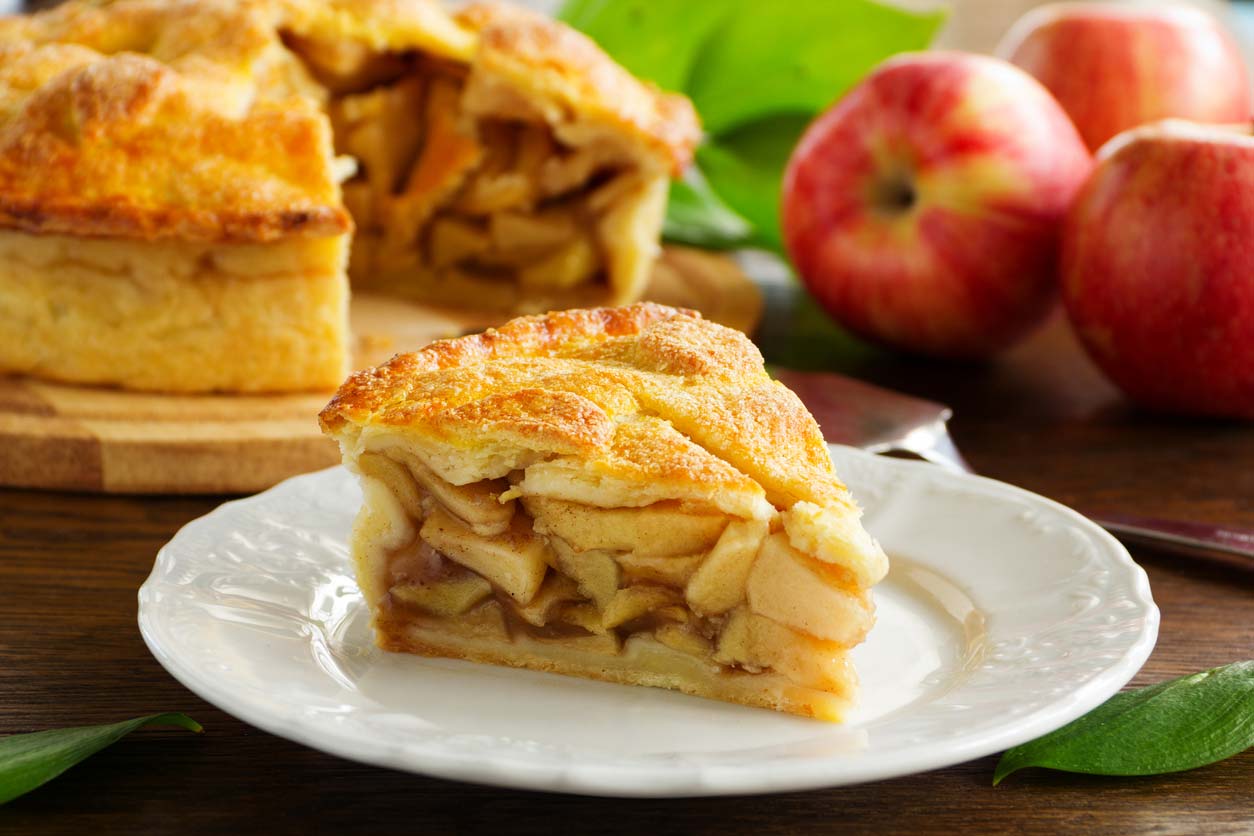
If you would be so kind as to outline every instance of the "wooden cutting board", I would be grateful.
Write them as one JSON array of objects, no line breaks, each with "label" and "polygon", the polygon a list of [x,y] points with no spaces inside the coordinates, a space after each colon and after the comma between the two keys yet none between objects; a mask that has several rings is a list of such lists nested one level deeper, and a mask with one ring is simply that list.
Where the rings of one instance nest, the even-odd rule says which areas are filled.
[{"label": "wooden cutting board", "polygon": [[[331,393],[291,395],[163,395],[48,383],[25,378],[0,378],[0,485],[97,492],[183,494],[248,493],[263,489],[288,477],[335,464],[339,458],[335,445],[320,434],[315,417]],[[757,326],[763,305],[759,290],[729,258],[674,246],[663,252],[645,298],[699,310],[708,318],[747,332]],[[427,307],[367,294],[356,294],[351,306],[356,368],[377,364],[397,352],[415,349],[435,339],[450,337],[500,324],[500,317]]]}]

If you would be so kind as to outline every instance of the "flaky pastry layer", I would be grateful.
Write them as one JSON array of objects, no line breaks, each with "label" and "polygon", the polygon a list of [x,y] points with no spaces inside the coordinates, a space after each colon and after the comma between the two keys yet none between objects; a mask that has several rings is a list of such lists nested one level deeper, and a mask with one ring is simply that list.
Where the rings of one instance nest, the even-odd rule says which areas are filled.
[{"label": "flaky pastry layer", "polygon": [[222,390],[254,392],[326,390],[344,377],[348,352],[347,288],[341,275],[347,241],[335,238],[297,239],[271,244],[210,245],[176,242],[144,242],[51,235],[32,236],[0,229],[0,334],[0,369],[66,382],[109,383],[131,388],[191,392]]}]

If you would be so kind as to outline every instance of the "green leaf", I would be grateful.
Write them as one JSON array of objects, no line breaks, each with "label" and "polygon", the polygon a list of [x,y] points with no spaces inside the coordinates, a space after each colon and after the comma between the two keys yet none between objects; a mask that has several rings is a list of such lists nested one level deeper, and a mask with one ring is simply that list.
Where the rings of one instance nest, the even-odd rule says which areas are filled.
[{"label": "green leaf", "polygon": [[684,90],[693,101],[701,115],[707,133],[717,136],[761,118],[784,113],[814,114],[824,109],[890,54],[926,48],[945,19],[944,12],[915,13],[864,0],[797,0],[766,6],[752,0],[736,0],[736,11],[700,52]]},{"label": "green leaf", "polygon": [[649,0],[567,0],[558,17],[596,39],[606,51],[635,74],[690,96],[701,115],[707,140],[697,154],[704,181],[672,188],[665,235],[671,240],[707,247],[759,246],[780,251],[778,210],[780,181],[788,158],[805,124],[884,59],[896,52],[926,48],[945,17],[942,12],[914,13],[865,0],[797,0],[765,7],[750,0],[686,0],[670,4]]},{"label": "green leaf", "polygon": [[698,168],[693,165],[685,174],[683,179],[672,183],[666,217],[663,226],[663,237],[669,241],[712,249],[728,249],[741,246],[753,238],[754,228],[747,220],[729,207],[710,188],[708,183]]},{"label": "green leaf", "polygon": [[818,371],[837,371],[865,374],[867,368],[882,356],[880,349],[858,339],[841,328],[818,305],[810,294],[797,294],[795,303],[781,315],[763,323],[754,339],[769,363],[788,369]]},{"label": "green leaf", "polygon": [[717,184],[717,193],[728,205],[752,224],[755,234],[749,243],[782,252],[782,239],[779,222],[780,192],[783,173],[792,150],[810,120],[806,114],[783,114],[747,125],[698,149],[697,160],[710,181]]},{"label": "green leaf", "polygon": [[1254,661],[1243,661],[1134,691],[1119,694],[1091,712],[1050,734],[1005,752],[995,770],[993,785],[1019,769],[1032,766],[1079,773],[1126,776],[1160,774],[1192,769],[1225,759],[1254,746]]},{"label": "green leaf", "polygon": [[0,738],[0,805],[5,803],[47,782],[81,761],[141,727],[157,725],[175,725],[198,733],[203,727],[184,714],[175,712],[145,716],[113,724],[49,730]]},{"label": "green leaf", "polygon": [[701,50],[719,28],[737,9],[737,0],[685,0],[681,2],[658,2],[654,0],[568,0],[557,13],[560,19],[593,38],[603,49],[634,74],[668,90],[684,90]]}]

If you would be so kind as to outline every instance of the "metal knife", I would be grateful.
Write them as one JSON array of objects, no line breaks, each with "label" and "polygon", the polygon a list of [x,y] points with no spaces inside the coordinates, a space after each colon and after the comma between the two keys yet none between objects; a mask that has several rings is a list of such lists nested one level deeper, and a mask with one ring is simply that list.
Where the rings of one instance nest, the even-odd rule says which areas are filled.
[{"label": "metal knife", "polygon": [[[942,404],[906,395],[837,374],[772,369],[773,375],[796,393],[815,416],[829,441],[859,447],[875,453],[899,452],[912,454],[952,471],[974,473],[953,442],[946,425],[953,411]],[[1254,559],[1254,529],[1142,517],[1129,514],[1102,513],[1086,515],[1121,539],[1171,551]]]}]

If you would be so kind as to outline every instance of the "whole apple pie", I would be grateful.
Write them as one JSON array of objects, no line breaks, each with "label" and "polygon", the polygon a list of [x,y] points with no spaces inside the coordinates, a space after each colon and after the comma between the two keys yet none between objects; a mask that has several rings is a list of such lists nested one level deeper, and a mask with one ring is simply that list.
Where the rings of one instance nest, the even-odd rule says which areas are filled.
[{"label": "whole apple pie", "polygon": [[360,477],[365,497],[351,542],[358,575],[380,647],[657,687],[825,719],[840,719],[856,693],[856,676],[848,656],[874,622],[870,589],[887,571],[887,557],[860,524],[860,511],[836,475],[818,426],[794,394],[767,376],[759,352],[745,336],[684,311],[648,303],[520,318],[482,334],[437,343],[351,376],[320,415],[324,431],[339,441],[346,465]]},{"label": "whole apple pie", "polygon": [[63,380],[171,391],[330,389],[343,379],[348,361],[347,281],[420,300],[509,312],[638,299],[655,256],[669,177],[686,165],[699,132],[690,103],[640,83],[580,34],[541,16],[507,6],[472,5],[451,16],[437,0],[77,0],[37,14],[0,19],[0,333],[0,369]]}]

